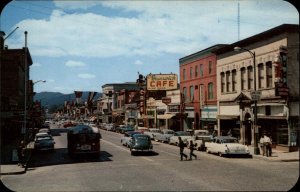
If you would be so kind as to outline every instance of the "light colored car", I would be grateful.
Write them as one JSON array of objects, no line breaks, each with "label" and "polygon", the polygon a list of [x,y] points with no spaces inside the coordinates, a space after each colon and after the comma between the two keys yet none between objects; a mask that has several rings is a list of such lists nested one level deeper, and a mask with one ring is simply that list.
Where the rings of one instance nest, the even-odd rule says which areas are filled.
[{"label": "light colored car", "polygon": [[177,133],[176,131],[172,137],[170,137],[169,144],[178,146],[179,140],[178,138],[181,137],[182,141],[187,145],[187,140],[192,138],[192,137],[189,132],[183,131],[177,131]]},{"label": "light colored car", "polygon": [[55,143],[51,135],[48,134],[44,132],[40,133],[37,133],[34,140],[34,149],[37,150],[48,150],[53,151],[54,149],[54,145]]},{"label": "light colored car", "polygon": [[170,143],[169,142],[170,138],[174,135],[175,132],[173,130],[167,129],[163,129],[162,131],[154,136],[154,140],[157,141],[165,143],[164,142]]},{"label": "light colored car", "polygon": [[194,146],[195,144],[195,149],[200,151],[204,151],[206,150],[205,143],[208,142],[212,141],[213,137],[212,135],[199,135],[195,136],[195,134],[192,138],[188,139],[187,140],[187,148],[190,148],[190,142],[192,139]]},{"label": "light colored car", "polygon": [[215,136],[211,142],[206,142],[205,145],[207,154],[208,153],[215,153],[219,155],[219,156],[230,155],[250,155],[250,152],[247,146],[242,144],[238,143],[238,139],[234,137],[228,136],[217,136],[216,138]]},{"label": "light colored car", "polygon": [[133,138],[131,137],[135,134],[141,134],[140,132],[132,131],[127,131],[129,132],[125,132],[123,137],[121,137],[121,143],[122,145],[128,147],[129,145],[129,141]]},{"label": "light colored car", "polygon": [[148,131],[144,131],[144,134],[150,136],[151,140],[154,140],[155,135],[159,134],[160,132],[161,134],[161,130],[157,128],[149,128]]}]

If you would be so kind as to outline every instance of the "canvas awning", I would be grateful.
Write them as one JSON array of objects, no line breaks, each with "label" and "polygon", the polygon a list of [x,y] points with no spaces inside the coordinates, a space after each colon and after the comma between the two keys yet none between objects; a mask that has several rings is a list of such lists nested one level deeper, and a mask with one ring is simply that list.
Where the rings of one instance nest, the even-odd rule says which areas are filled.
[{"label": "canvas awning", "polygon": [[176,115],[174,114],[164,114],[162,115],[157,115],[157,118],[160,119],[170,119]]}]

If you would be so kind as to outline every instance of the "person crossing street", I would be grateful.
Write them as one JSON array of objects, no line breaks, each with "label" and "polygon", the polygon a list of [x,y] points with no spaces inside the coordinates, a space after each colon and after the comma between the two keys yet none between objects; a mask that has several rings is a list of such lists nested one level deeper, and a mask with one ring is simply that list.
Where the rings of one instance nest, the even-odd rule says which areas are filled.
[{"label": "person crossing street", "polygon": [[179,144],[178,145],[180,149],[180,152],[181,162],[183,159],[184,156],[187,161],[187,155],[183,152],[184,150],[185,145],[181,138],[182,137],[178,137],[179,141]]},{"label": "person crossing street", "polygon": [[189,144],[190,148],[190,159],[188,160],[192,160],[192,156],[196,158],[194,159],[197,159],[197,154],[196,156],[193,152],[196,145],[194,144],[192,140],[190,142],[190,146]]}]

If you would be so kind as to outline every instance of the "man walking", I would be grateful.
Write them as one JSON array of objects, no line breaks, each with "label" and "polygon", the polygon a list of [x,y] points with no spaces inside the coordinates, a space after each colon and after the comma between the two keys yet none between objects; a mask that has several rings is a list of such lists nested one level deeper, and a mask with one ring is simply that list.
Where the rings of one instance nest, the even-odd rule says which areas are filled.
[{"label": "man walking", "polygon": [[192,160],[192,156],[196,157],[194,158],[197,159],[197,154],[196,156],[193,152],[195,147],[195,145],[191,139],[190,141],[190,146],[189,144],[190,148],[190,159],[188,160]]},{"label": "man walking", "polygon": [[179,144],[178,145],[180,149],[180,153],[181,161],[183,160],[183,155],[187,161],[187,155],[184,153],[183,153],[185,145],[182,140],[181,137],[178,137],[179,141]]},{"label": "man walking", "polygon": [[21,141],[18,147],[18,148],[17,152],[19,161],[18,166],[20,166],[24,167],[24,149],[25,145],[24,147],[24,141]]}]

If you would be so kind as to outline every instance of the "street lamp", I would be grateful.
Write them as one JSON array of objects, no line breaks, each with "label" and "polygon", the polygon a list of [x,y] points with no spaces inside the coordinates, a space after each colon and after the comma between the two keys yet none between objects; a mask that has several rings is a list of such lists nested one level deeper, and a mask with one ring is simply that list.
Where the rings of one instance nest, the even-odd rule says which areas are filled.
[{"label": "street lamp", "polygon": [[[257,97],[252,97],[252,99],[254,102],[254,119],[253,123],[254,131],[254,154],[258,155],[259,154],[258,141],[257,143],[258,139],[257,119],[257,100],[260,99],[256,96]],[[256,86],[256,58],[254,50],[253,52],[245,48],[239,47],[234,47],[234,51],[240,52],[242,50],[246,51],[250,54],[253,59],[254,71],[254,92],[251,93],[251,97],[253,95],[261,95],[257,93]]]}]

